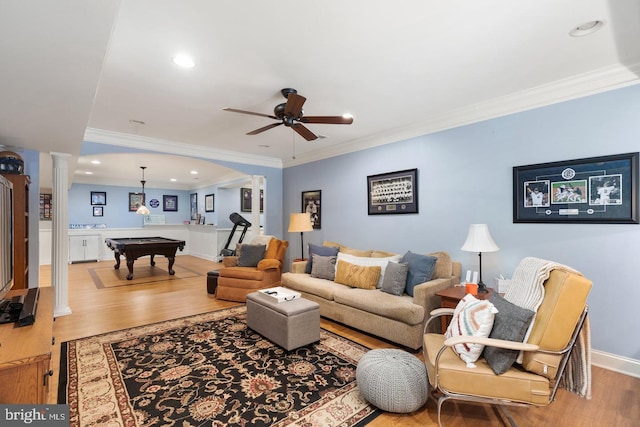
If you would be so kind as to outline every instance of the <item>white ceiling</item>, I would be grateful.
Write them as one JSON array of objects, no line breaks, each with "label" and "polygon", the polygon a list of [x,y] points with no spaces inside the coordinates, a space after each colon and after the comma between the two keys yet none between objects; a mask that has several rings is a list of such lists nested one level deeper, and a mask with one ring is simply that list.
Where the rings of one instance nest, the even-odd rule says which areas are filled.
[{"label": "white ceiling", "polygon": [[[292,165],[428,133],[434,131],[637,83],[640,70],[640,4],[639,0],[447,0],[404,0],[304,1],[283,0],[219,2],[208,0],[68,0],[64,2],[0,0],[0,143],[6,147],[72,153],[73,182],[111,181],[140,183],[140,166],[146,166],[149,184],[163,186],[171,174],[184,169],[184,185],[190,188],[227,177],[229,170],[217,171],[208,163],[193,164],[215,176],[193,180],[187,172],[193,162],[172,157],[181,155],[271,166]],[[306,125],[311,131],[327,137],[309,143],[284,125],[252,137],[245,133],[274,122],[267,118],[222,111],[226,107],[271,114],[275,105],[285,101],[279,90],[291,86],[307,98],[304,115],[354,115],[353,125]],[[82,140],[161,151],[173,156],[128,155],[125,162],[104,154],[93,178],[84,175],[85,163],[92,158],[81,156]],[[601,30],[586,37],[569,37],[569,30],[592,19],[605,21]],[[177,52],[191,53],[196,63],[193,69],[180,69],[170,61]]]}]

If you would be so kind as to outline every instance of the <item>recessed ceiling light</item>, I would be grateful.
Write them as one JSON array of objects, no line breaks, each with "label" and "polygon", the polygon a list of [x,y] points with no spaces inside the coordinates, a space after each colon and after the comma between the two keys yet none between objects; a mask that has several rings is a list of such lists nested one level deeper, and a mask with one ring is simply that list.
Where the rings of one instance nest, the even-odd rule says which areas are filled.
[{"label": "recessed ceiling light", "polygon": [[177,65],[184,68],[193,68],[195,65],[193,58],[189,55],[181,53],[182,54],[178,54],[172,58],[172,61]]},{"label": "recessed ceiling light", "polygon": [[92,160],[91,163],[97,165],[102,163],[98,160]]},{"label": "recessed ceiling light", "polygon": [[84,174],[87,175],[91,175],[94,173],[90,171],[85,171]]},{"label": "recessed ceiling light", "polygon": [[588,35],[593,33],[601,29],[605,21],[595,20],[593,21],[587,22],[576,27],[571,30],[569,34],[574,37],[579,37]]},{"label": "recessed ceiling light", "polygon": [[195,175],[199,174],[198,173],[196,170],[192,170],[191,172],[190,170],[190,174]]},{"label": "recessed ceiling light", "polygon": [[171,182],[175,182],[178,180],[175,178],[171,178],[170,180]]}]

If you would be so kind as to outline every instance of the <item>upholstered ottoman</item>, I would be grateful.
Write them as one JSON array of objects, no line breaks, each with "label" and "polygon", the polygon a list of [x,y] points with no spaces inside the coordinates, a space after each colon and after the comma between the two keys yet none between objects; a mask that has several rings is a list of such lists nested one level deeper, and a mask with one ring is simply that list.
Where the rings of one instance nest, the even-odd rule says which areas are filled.
[{"label": "upholstered ottoman", "polygon": [[285,349],[290,350],[307,345],[320,340],[320,313],[318,304],[302,298],[298,298],[291,301],[275,302],[260,292],[254,292],[247,295],[246,303],[247,311],[247,326]]},{"label": "upholstered ottoman", "polygon": [[427,400],[428,392],[428,383],[425,365],[417,358],[405,351],[396,349],[378,349],[367,352],[358,363],[356,371],[356,381],[362,395],[368,402],[385,411],[399,413],[407,413],[415,411],[422,407]]}]

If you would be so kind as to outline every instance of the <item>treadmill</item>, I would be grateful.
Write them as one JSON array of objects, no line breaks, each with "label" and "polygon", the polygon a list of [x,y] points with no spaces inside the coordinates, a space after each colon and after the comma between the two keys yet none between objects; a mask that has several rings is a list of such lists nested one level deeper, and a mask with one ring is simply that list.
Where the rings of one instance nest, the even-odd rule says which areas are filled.
[{"label": "treadmill", "polygon": [[229,248],[234,235],[238,227],[243,227],[241,234],[239,238],[238,243],[242,243],[248,229],[252,224],[240,215],[234,211],[228,218],[234,223],[232,230],[226,243],[224,248],[220,251],[220,256],[224,257],[227,256],[234,256],[237,250]]}]

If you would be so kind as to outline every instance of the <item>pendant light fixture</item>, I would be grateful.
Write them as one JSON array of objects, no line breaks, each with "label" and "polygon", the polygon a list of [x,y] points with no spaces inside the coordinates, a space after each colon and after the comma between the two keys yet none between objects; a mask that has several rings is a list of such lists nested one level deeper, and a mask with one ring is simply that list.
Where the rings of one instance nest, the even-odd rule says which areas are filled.
[{"label": "pendant light fixture", "polygon": [[137,208],[136,214],[143,215],[149,215],[150,213],[149,209],[145,206],[145,191],[144,187],[146,182],[144,178],[144,171],[147,167],[141,166],[142,172],[142,178],[141,182],[142,186],[142,201],[141,205]]}]

